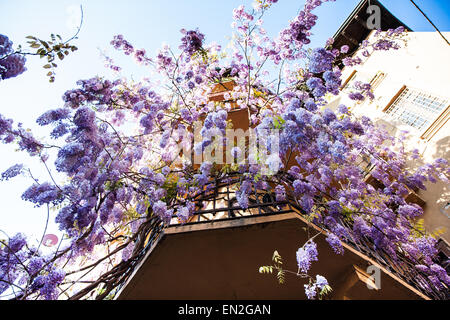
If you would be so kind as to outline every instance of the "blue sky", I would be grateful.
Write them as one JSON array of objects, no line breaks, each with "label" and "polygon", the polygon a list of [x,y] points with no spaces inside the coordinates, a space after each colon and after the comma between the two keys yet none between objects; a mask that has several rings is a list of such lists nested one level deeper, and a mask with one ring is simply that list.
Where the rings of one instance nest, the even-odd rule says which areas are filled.
[{"label": "blue sky", "polygon": [[[75,81],[99,75],[112,75],[104,68],[99,49],[112,53],[109,43],[115,34],[122,34],[138,48],[145,48],[150,55],[154,55],[163,42],[175,47],[179,46],[180,28],[193,29],[198,27],[206,36],[206,42],[215,41],[223,45],[227,45],[227,38],[231,33],[232,9],[242,4],[250,7],[252,0],[131,0],[127,1],[107,0],[40,0],[0,0],[0,33],[6,35],[13,41],[15,46],[26,43],[25,37],[31,35],[47,39],[51,33],[59,34],[64,38],[68,38],[74,33],[73,24],[77,22],[78,7],[82,4],[84,12],[84,25],[75,44],[80,48],[77,52],[63,61],[57,69],[56,83],[49,85],[42,67],[43,63],[37,58],[29,58],[27,62],[28,71],[17,78],[0,82],[0,113],[23,122],[24,126],[32,129],[38,137],[45,138],[48,132],[35,125],[35,119],[48,109],[62,106],[61,96],[67,90],[75,87]],[[35,209],[32,205],[21,200],[20,195],[32,182],[21,176],[11,181],[0,183],[0,228],[11,235],[17,231],[24,232],[35,238],[39,238],[45,224],[46,208]],[[360,0],[337,0],[318,9],[319,21],[314,30],[315,37],[312,45],[319,46],[332,36]],[[408,0],[380,0],[388,9],[411,28],[416,31],[434,31],[434,29]],[[304,5],[304,0],[280,0],[271,10],[265,21],[265,27],[270,35],[276,35],[298,11]],[[442,31],[450,31],[450,0],[416,0],[416,2]],[[0,173],[14,164],[25,162],[42,181],[48,180],[48,175],[32,160],[28,160],[25,153],[15,151],[13,146],[0,145]],[[130,74],[144,75],[146,71],[138,70],[131,61],[122,58],[118,60]],[[56,232],[57,228],[50,224],[49,232]],[[50,218],[54,219],[54,212]]]}]

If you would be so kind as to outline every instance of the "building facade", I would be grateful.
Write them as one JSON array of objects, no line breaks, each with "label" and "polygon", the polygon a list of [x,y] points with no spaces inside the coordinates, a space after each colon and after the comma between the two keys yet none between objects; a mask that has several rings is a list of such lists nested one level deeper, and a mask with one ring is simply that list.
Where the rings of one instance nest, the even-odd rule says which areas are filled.
[{"label": "building facade", "polygon": [[[384,127],[391,135],[399,137],[406,132],[405,149],[411,151],[416,149],[426,163],[430,163],[439,158],[450,160],[450,99],[449,84],[447,76],[450,72],[450,48],[437,32],[408,32],[406,44],[396,51],[376,51],[360,65],[343,69],[343,92],[337,99],[333,99],[330,104],[334,109],[340,104],[347,105],[355,116],[366,116],[379,125]],[[415,190],[410,196],[410,201],[419,205],[424,209],[424,225],[427,230],[434,233],[442,239],[445,248],[450,240],[450,184],[439,180],[435,183],[426,184],[427,190]],[[352,101],[347,94],[352,91],[353,85],[358,81],[371,84],[375,98],[372,100],[368,98],[362,101]],[[417,168],[425,163],[412,158],[408,167]],[[374,36],[375,30],[367,38],[370,42]],[[450,38],[450,31],[443,35]],[[444,249],[446,253],[448,259],[448,249]]]}]

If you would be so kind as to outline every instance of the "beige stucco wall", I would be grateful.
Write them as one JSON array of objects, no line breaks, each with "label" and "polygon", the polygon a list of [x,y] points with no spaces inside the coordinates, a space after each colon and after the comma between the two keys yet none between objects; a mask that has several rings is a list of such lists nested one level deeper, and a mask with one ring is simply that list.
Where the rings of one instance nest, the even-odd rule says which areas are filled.
[{"label": "beige stucco wall", "polygon": [[[427,141],[420,138],[422,133],[409,126],[392,119],[383,111],[400,90],[405,86],[416,88],[431,94],[446,98],[450,101],[450,48],[436,32],[415,32],[408,34],[408,40],[407,45],[396,51],[376,52],[370,57],[366,59],[362,65],[356,67],[343,69],[343,81],[350,77],[353,71],[357,71],[355,80],[368,82],[380,71],[386,74],[385,78],[374,91],[375,98],[372,102],[367,99],[363,103],[357,104],[349,99],[346,93],[335,99],[330,100],[331,106],[336,107],[340,104],[344,104],[351,108],[352,112],[357,116],[366,115],[375,122],[386,125],[391,134],[397,135],[404,130],[409,131],[408,139],[405,144],[408,149],[418,149],[427,163],[439,158],[444,158],[450,161],[450,121],[446,122],[432,138]],[[450,243],[450,210],[444,210],[445,205],[450,202],[450,185],[441,182],[436,184],[427,184],[427,191],[419,191],[419,196],[426,201],[424,220],[425,218],[425,225],[430,232],[444,227],[446,231],[442,238]],[[450,32],[445,32],[444,36],[450,40]],[[417,166],[422,163],[412,162],[411,166]]]}]

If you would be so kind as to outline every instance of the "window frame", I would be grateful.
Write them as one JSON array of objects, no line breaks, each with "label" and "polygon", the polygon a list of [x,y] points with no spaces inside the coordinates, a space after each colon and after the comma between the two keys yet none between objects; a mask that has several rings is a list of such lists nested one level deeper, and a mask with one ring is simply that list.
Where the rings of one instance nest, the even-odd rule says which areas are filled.
[{"label": "window frame", "polygon": [[[388,116],[392,119],[398,120],[411,128],[416,132],[417,132],[421,139],[428,141],[432,139],[447,122],[450,118],[450,99],[424,91],[425,90],[418,89],[411,86],[403,85],[386,106],[382,111]],[[419,129],[415,127],[403,122],[398,118],[387,112],[398,100],[406,89],[413,91],[415,91],[433,96],[437,98],[443,99],[448,103],[447,107],[444,107],[431,123],[423,128]]]}]

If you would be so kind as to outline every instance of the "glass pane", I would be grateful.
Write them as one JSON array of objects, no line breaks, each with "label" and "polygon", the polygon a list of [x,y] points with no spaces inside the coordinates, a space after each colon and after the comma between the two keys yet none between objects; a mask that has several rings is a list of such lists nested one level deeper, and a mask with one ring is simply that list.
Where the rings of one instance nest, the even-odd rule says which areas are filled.
[{"label": "glass pane", "polygon": [[429,127],[443,111],[448,106],[449,102],[448,100],[440,98],[418,90],[409,88],[405,88],[394,103],[389,107],[386,113],[391,115],[395,119],[397,119],[406,124],[419,130],[423,130]]}]

